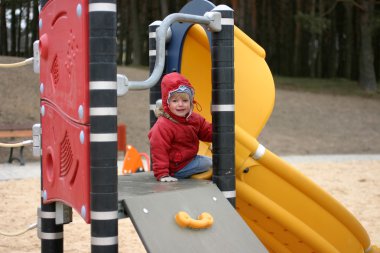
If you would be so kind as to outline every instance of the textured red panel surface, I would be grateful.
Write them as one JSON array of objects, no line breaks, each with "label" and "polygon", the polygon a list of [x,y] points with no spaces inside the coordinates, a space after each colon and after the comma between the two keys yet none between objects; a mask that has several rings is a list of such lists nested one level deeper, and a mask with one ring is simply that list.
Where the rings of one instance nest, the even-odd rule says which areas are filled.
[{"label": "textured red panel surface", "polygon": [[90,209],[89,191],[90,187],[89,154],[89,126],[78,124],[66,117],[49,103],[41,102],[41,112],[42,134],[43,138],[42,145],[43,154],[42,159],[43,174],[42,178],[43,182],[43,194],[44,202],[61,201],[76,209],[88,223],[91,220],[89,215]]},{"label": "textured red panel surface", "polygon": [[85,124],[89,123],[89,93],[88,70],[88,5],[87,1],[61,1],[56,0],[49,1],[40,14],[40,52],[41,56],[40,63],[41,68],[40,75],[40,80],[43,87],[41,90],[41,99],[49,101],[57,106],[66,114],[75,121]]},{"label": "textured red panel surface", "polygon": [[82,216],[86,222],[90,222],[90,192],[89,143],[89,84],[88,73],[89,69],[88,58],[88,1],[84,0],[67,1],[51,0],[45,5],[40,14],[40,74],[42,145],[42,161],[43,175],[42,182],[44,202],[61,201],[77,210]]}]

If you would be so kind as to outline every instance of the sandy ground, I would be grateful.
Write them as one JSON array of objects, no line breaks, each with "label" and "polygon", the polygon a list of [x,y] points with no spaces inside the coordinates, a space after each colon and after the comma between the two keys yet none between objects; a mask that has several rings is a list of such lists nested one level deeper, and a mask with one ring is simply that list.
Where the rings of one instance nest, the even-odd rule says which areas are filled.
[{"label": "sandy ground", "polygon": [[[36,222],[36,213],[39,206],[40,184],[39,179],[26,179],[24,180],[13,180],[0,182],[0,196],[2,200],[3,206],[0,217],[0,224],[1,232],[14,232],[21,231],[31,224]],[[90,228],[76,212],[74,212],[73,222],[64,226],[64,238],[65,236],[64,252],[83,253],[91,251],[90,238]],[[22,235],[15,237],[7,237],[0,235],[0,252],[18,253],[33,252],[40,252],[40,242],[38,238],[36,228]],[[146,252],[129,219],[123,219],[119,221],[119,252]]]},{"label": "sandy ground", "polygon": [[[341,203],[358,219],[367,231],[374,244],[380,245],[380,196],[378,183],[380,179],[380,160],[376,161],[366,160],[362,161],[328,162],[300,163],[293,163],[297,168],[337,199]],[[31,224],[36,222],[36,212],[39,202],[40,183],[38,179],[26,179],[22,180],[0,181],[0,197],[3,203],[0,215],[0,232],[13,232],[22,230]],[[64,226],[65,252],[81,253],[90,252],[90,225],[86,224],[74,211],[73,223]],[[14,253],[29,252],[40,252],[40,242],[36,235],[36,229],[16,237],[10,237],[0,236],[0,252],[10,252]],[[119,223],[119,252],[145,252],[144,248],[129,219],[121,219]]]},{"label": "sandy ground", "polygon": [[[380,101],[357,97],[333,96],[283,90],[276,90],[276,104],[272,115],[258,140],[276,154],[283,155],[331,154],[380,154]],[[367,230],[374,244],[380,245],[380,189],[378,183],[380,179],[380,161],[347,161],[331,162],[315,161],[298,163],[294,165],[332,195],[352,212]],[[31,66],[10,71],[0,69],[0,126],[30,126],[39,121],[39,85],[38,76],[32,73]],[[0,212],[0,232],[11,232],[21,230],[30,224],[36,222],[36,210],[39,204],[40,183],[38,179],[0,181],[0,197],[2,201]],[[118,101],[119,122],[127,123],[127,142],[143,152],[149,152],[147,136],[148,126],[149,94],[145,91],[129,93]],[[90,226],[84,223],[76,213],[73,222],[65,227],[65,252],[90,252]],[[35,230],[16,237],[5,237],[0,235],[0,252],[41,252]],[[129,219],[120,220],[119,233],[120,252],[144,252],[144,249]],[[147,75],[146,69],[120,68],[118,72],[127,74],[130,80],[143,80]],[[6,162],[8,150],[0,148],[0,163]],[[18,59],[0,56],[1,62],[14,62]],[[28,162],[33,160],[30,149],[25,151]]]},{"label": "sandy ground", "polygon": [[360,221],[370,236],[372,242],[378,246],[380,245],[380,193],[379,189],[380,171],[380,161],[349,161],[345,162],[335,163],[317,162],[312,164],[308,163],[298,164],[296,167],[334,197],[344,206],[353,213],[356,218]]}]

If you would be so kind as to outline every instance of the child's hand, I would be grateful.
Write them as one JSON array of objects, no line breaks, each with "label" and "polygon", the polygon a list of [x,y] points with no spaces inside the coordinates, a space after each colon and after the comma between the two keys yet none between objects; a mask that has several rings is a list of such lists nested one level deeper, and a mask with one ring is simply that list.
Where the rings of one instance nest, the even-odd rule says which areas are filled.
[{"label": "child's hand", "polygon": [[160,182],[174,182],[178,181],[178,179],[170,176],[165,176],[160,178]]}]

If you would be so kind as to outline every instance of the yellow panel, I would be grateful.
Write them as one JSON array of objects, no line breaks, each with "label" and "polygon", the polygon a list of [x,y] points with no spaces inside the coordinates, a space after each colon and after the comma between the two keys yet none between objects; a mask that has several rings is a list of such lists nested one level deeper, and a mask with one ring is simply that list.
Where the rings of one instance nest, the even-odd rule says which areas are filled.
[{"label": "yellow panel", "polygon": [[201,114],[209,121],[211,121],[211,73],[211,60],[209,44],[206,33],[201,26],[195,25],[190,30],[187,35],[183,48],[181,66],[181,73],[187,77],[195,89],[195,98],[201,107],[201,111],[197,111]]},{"label": "yellow panel", "polygon": [[[248,37],[239,29],[235,26],[235,40],[234,38],[235,54],[235,121],[240,123],[238,125],[253,136],[257,137],[265,125],[273,110],[275,94],[274,87],[274,82],[270,71],[264,59],[265,51]],[[200,25],[194,25],[187,34],[183,48],[181,66],[181,73],[185,75],[190,81],[194,85],[196,93],[195,97],[202,107],[201,113],[206,119],[211,120],[211,115],[210,111],[211,103],[211,61],[210,48],[205,31]]]},{"label": "yellow panel", "polygon": [[[337,219],[314,200],[291,184],[265,167],[257,164],[257,166],[251,167],[249,172],[244,175],[244,183],[248,185],[253,186],[255,190],[259,192],[291,214],[319,234],[322,234],[325,239],[339,249],[346,249],[342,252],[349,252],[348,249],[352,252],[361,252],[363,248],[350,231]],[[283,231],[277,229],[276,234]],[[340,238],[345,238],[345,241],[340,240]],[[285,239],[285,234],[283,234]]]}]

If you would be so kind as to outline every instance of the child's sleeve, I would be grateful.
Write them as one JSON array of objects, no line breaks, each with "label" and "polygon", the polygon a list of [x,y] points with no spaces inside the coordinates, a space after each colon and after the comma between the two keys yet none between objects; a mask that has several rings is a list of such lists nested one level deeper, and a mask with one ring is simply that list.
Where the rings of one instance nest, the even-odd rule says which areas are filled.
[{"label": "child's sleeve", "polygon": [[156,122],[157,125],[152,128],[149,138],[151,149],[152,164],[155,177],[156,177],[159,181],[161,177],[170,175],[169,168],[169,153],[171,145],[170,145],[173,134],[166,128]]},{"label": "child's sleeve", "polygon": [[212,142],[212,124],[207,121],[202,117],[200,117],[200,128],[198,136],[201,141],[210,142]]}]

